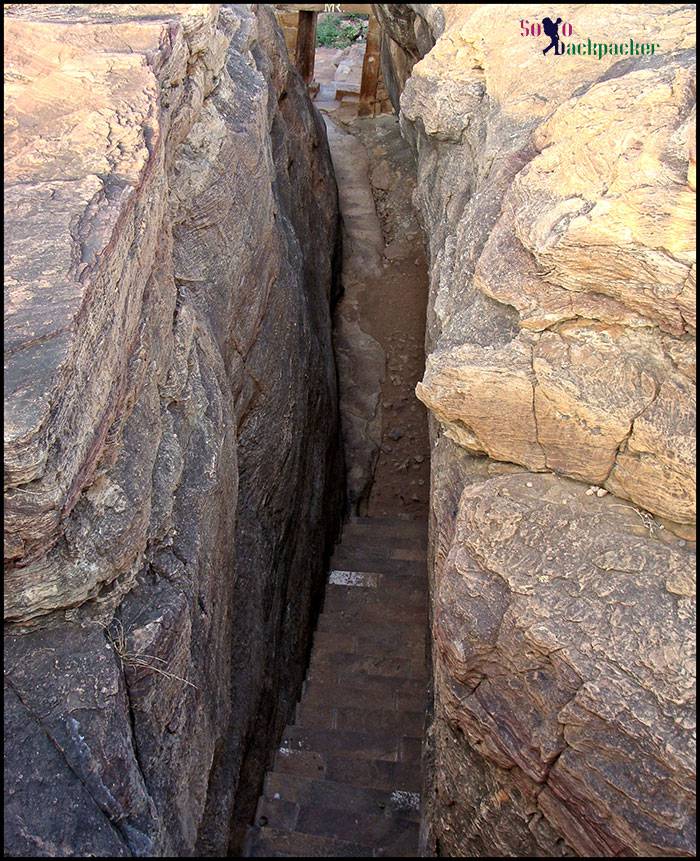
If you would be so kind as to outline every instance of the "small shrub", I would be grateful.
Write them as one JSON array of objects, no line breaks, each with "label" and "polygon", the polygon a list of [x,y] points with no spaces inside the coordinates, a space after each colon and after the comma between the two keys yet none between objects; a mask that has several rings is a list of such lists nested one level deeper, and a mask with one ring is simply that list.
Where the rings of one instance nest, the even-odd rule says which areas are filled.
[{"label": "small shrub", "polygon": [[341,16],[337,14],[329,13],[319,17],[316,34],[316,45],[344,49],[366,34],[367,26],[367,19],[355,16]]}]

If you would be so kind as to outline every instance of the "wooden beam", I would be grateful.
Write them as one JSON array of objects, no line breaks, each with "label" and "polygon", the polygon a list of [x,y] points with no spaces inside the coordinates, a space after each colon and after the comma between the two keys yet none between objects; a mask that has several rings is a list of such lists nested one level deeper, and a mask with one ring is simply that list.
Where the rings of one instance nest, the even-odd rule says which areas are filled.
[{"label": "wooden beam", "polygon": [[372,14],[371,4],[274,4],[275,8],[285,11],[303,11],[330,12],[338,14],[355,13]]},{"label": "wooden beam", "polygon": [[299,11],[299,17],[296,46],[296,53],[295,64],[306,84],[310,83],[313,79],[315,58],[317,11]]},{"label": "wooden beam", "polygon": [[373,14],[369,20],[366,48],[363,63],[358,110],[358,116],[368,116],[373,114],[380,68],[380,33],[379,22]]}]

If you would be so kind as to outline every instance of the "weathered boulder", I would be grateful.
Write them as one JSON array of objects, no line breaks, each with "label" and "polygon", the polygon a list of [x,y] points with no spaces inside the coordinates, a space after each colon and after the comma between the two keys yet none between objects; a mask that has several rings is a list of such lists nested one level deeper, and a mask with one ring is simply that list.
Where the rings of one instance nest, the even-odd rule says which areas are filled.
[{"label": "weathered boulder", "polygon": [[695,11],[686,6],[563,6],[556,13],[574,29],[564,43],[626,41],[653,43],[657,47],[634,56],[541,55],[549,39],[521,34],[522,7],[402,3],[376,7],[384,26],[384,79],[393,83],[403,133],[415,148],[418,170],[416,196],[429,242],[431,279],[425,375],[416,392],[431,411],[431,561],[433,629],[434,717],[428,740],[426,848],[444,855],[694,854],[692,749],[694,586],[689,574],[695,523],[695,143]]},{"label": "weathered boulder", "polygon": [[330,341],[338,199],[323,125],[288,59],[282,36],[268,8],[209,5],[156,6],[10,4],[5,10],[6,135],[5,140],[5,604],[6,684],[5,843],[7,855],[139,855],[226,854],[232,818],[246,819],[258,793],[259,761],[286,720],[301,677],[317,595],[343,502],[335,365]]},{"label": "weathered boulder", "polygon": [[[543,58],[535,40],[519,35],[519,12],[512,6],[514,38],[502,31],[509,6],[498,19],[488,10],[422,10],[431,25],[445,27],[441,40],[413,69],[401,97],[401,119],[408,137],[422,136],[418,198],[426,217],[434,263],[434,291],[430,360],[419,394],[461,444],[491,456],[602,483],[645,508],[680,524],[694,524],[694,399],[687,384],[690,362],[678,366],[671,344],[690,345],[694,335],[695,114],[692,12],[681,7],[659,11],[649,6],[643,29],[645,41],[663,44],[654,57]],[[551,345],[574,324],[583,347],[576,359],[583,380],[568,382],[565,392],[551,389],[537,372],[537,345],[544,342],[552,377],[566,376],[567,342],[554,352]],[[447,398],[443,375],[498,389],[499,395],[475,417],[470,398]],[[576,32],[596,36],[601,23],[594,8],[567,12]],[[645,376],[644,391],[615,394],[620,375]],[[635,420],[649,411],[656,415],[657,440],[636,432]],[[570,464],[564,451],[586,448],[590,468],[582,469],[578,454]],[[484,332],[484,318],[501,316],[499,332]],[[614,427],[601,427],[600,411],[614,413]],[[402,18],[387,35],[400,36],[407,26]],[[616,28],[633,21],[615,9]],[[406,40],[406,56],[417,51],[416,37]],[[476,347],[501,349],[493,361]],[[628,355],[626,372],[617,367],[621,350]],[[477,354],[447,351],[468,344]],[[499,425],[496,435],[485,431],[484,422]],[[495,311],[485,297],[503,306]],[[507,377],[496,380],[501,365]]]},{"label": "weathered boulder", "polygon": [[695,583],[692,557],[641,521],[632,506],[619,503],[614,496],[587,496],[582,485],[558,477],[523,474],[473,483],[462,492],[454,534],[444,563],[434,581],[433,633],[435,645],[437,787],[444,854],[469,856],[476,844],[498,855],[619,855],[692,854],[694,846],[694,613]]}]

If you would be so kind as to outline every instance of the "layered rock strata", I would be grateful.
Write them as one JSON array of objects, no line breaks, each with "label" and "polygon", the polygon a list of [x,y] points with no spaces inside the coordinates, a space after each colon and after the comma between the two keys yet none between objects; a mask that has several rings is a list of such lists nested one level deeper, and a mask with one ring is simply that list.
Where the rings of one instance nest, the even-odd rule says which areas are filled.
[{"label": "layered rock strata", "polygon": [[341,506],[342,470],[331,328],[338,199],[323,125],[288,59],[282,36],[266,6],[55,6],[11,4],[5,8],[5,374],[5,848],[9,855],[159,855],[226,854],[232,817],[245,819],[257,796],[261,759],[286,721],[303,674],[310,625]]},{"label": "layered rock strata", "polygon": [[564,6],[556,12],[574,31],[568,42],[611,42],[611,32],[657,47],[631,58],[610,51],[604,57],[542,54],[549,40],[521,34],[522,7],[422,5],[377,6],[384,29],[383,60],[404,133],[415,149],[418,167],[417,203],[429,243],[431,276],[425,377],[416,392],[432,412],[431,571],[434,693],[425,826],[427,849],[446,855],[692,855],[694,851],[694,550],[695,387],[695,11],[688,6]]}]

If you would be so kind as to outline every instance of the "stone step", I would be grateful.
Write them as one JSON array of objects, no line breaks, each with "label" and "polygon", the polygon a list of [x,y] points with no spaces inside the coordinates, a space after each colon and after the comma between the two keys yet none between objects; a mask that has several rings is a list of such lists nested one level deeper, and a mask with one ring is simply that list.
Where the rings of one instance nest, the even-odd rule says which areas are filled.
[{"label": "stone step", "polygon": [[[306,778],[310,780],[327,780],[375,789],[400,789],[405,792],[420,792],[421,782],[420,755],[416,756],[416,747],[405,743],[399,746],[400,760],[376,759],[365,759],[342,755],[337,753],[323,754],[317,751],[297,750],[288,751],[283,754],[277,752],[271,773],[282,774]],[[414,739],[414,743],[420,744],[420,739]]]},{"label": "stone step", "polygon": [[262,795],[258,802],[255,818],[255,825],[259,827],[268,827],[278,830],[295,831],[301,805],[293,801],[281,798],[275,799]]},{"label": "stone step", "polygon": [[378,689],[381,683],[391,682],[396,685],[396,689],[411,693],[425,690],[428,682],[428,675],[427,671],[419,675],[415,674],[409,677],[379,675],[367,672],[347,672],[343,666],[318,665],[313,674],[307,673],[306,684],[317,682],[334,686],[340,686],[361,687],[369,691]]},{"label": "stone step", "polygon": [[428,585],[426,565],[426,522],[386,518],[358,518],[347,523],[341,543],[336,547],[301,698],[296,708],[295,723],[286,728],[260,798],[253,827],[249,829],[245,852],[249,857],[415,857],[418,853],[422,744],[427,694],[426,634],[428,618]]},{"label": "stone step", "polygon": [[426,659],[426,648],[424,640],[407,641],[392,635],[387,635],[383,630],[379,629],[372,632],[365,632],[371,636],[354,636],[352,634],[327,631],[318,631],[314,637],[313,645],[314,653],[349,653],[366,656],[381,655],[392,657],[407,657],[424,663]]},{"label": "stone step", "polygon": [[352,572],[383,573],[421,578],[427,582],[427,564],[425,560],[410,560],[391,558],[377,554],[372,554],[358,551],[348,552],[341,548],[336,548],[336,551],[330,562],[330,570],[348,571]]},{"label": "stone step", "polygon": [[[428,595],[428,580],[417,576],[409,577],[402,573],[395,573],[391,571],[379,572],[366,572],[359,570],[336,569],[330,568],[327,580],[327,586],[340,587],[357,590],[360,594],[364,591],[369,591],[374,593],[391,592],[401,593],[407,589],[409,593],[415,591]],[[418,569],[414,569],[417,574]]]},{"label": "stone step", "polygon": [[426,548],[413,542],[408,543],[404,546],[397,546],[395,542],[390,540],[384,541],[372,541],[355,538],[348,539],[344,538],[342,542],[336,545],[334,549],[334,555],[343,556],[350,558],[360,557],[406,561],[422,562],[427,558]]},{"label": "stone step", "polygon": [[390,857],[405,856],[408,851],[415,856],[418,848],[419,824],[409,819],[404,819],[398,815],[388,816],[358,813],[314,806],[301,806],[296,827],[298,832],[347,841],[373,848],[381,848]]},{"label": "stone step", "polygon": [[[359,737],[368,734],[296,728],[296,736],[303,736],[304,743],[327,750],[309,749],[281,746],[275,754],[272,772],[317,780],[327,779],[343,783],[371,788],[420,792],[421,738],[408,737],[385,739],[383,743],[375,738],[374,743],[359,741]],[[358,737],[354,746],[349,739],[350,735]],[[397,765],[397,769],[384,768]],[[294,742],[296,738],[288,740]]]},{"label": "stone step", "polygon": [[382,530],[368,529],[351,525],[346,525],[343,530],[341,538],[336,546],[369,549],[373,552],[381,553],[391,549],[422,550],[425,557],[427,550],[427,537],[419,534],[397,534]]},{"label": "stone step", "polygon": [[416,822],[420,821],[420,797],[418,793],[401,792],[364,788],[327,780],[317,780],[270,772],[266,777],[262,797],[288,801],[299,805],[324,807],[356,813],[383,815],[399,814],[403,817]]},{"label": "stone step", "polygon": [[326,772],[326,761],[324,756],[316,751],[298,749],[280,748],[275,753],[273,768],[276,772],[314,779],[324,778]]},{"label": "stone step", "polygon": [[355,786],[393,791],[420,793],[421,789],[421,775],[420,760],[415,758],[411,761],[399,761],[360,759],[349,757],[327,756],[325,779]]},{"label": "stone step", "polygon": [[417,677],[426,672],[424,656],[419,658],[387,655],[366,655],[341,652],[317,651],[315,648],[312,652],[307,678],[313,678],[316,671],[324,667],[339,667],[348,678],[357,673],[380,676]]},{"label": "stone step", "polygon": [[349,571],[341,569],[331,569],[329,573],[326,590],[327,594],[341,594],[346,593],[354,597],[359,597],[365,595],[369,597],[386,595],[386,599],[400,600],[405,596],[409,599],[416,596],[428,597],[428,581],[416,577],[410,577],[400,574],[395,574],[390,571],[367,573],[360,571]]},{"label": "stone step", "polygon": [[[337,681],[337,673],[331,673],[329,678],[308,679],[304,684],[304,695],[301,701],[310,706],[327,706],[330,702],[337,708],[355,708],[361,705],[366,708],[387,711],[402,709],[408,711],[420,711],[425,704],[425,683],[421,681],[416,684],[414,679],[400,679],[390,676],[381,676],[379,683],[367,684],[360,680],[352,679],[343,685]],[[415,688],[408,686],[415,683]]]},{"label": "stone step", "polygon": [[[264,796],[260,799],[256,812],[255,823],[258,828],[269,828],[332,838],[371,847],[417,848],[418,824],[415,815],[404,816],[402,809],[368,811],[343,808],[326,804],[326,799],[322,796],[313,803],[302,804],[281,798],[277,799]],[[355,788],[356,792],[371,792],[371,790],[359,790]]]},{"label": "stone step", "polygon": [[343,667],[326,667],[317,667],[313,674],[307,674],[302,690],[314,682],[330,687],[336,687],[344,685],[361,689],[368,693],[374,691],[391,689],[399,693],[423,695],[428,681],[428,670],[420,674],[407,677],[377,675],[373,673],[346,673]]},{"label": "stone step", "polygon": [[400,608],[416,608],[427,609],[428,603],[427,591],[420,585],[412,586],[410,578],[405,578],[406,582],[404,586],[381,589],[368,589],[349,586],[327,585],[323,608],[324,611],[336,611],[361,605]]},{"label": "stone step", "polygon": [[[379,603],[367,605],[357,605],[337,610],[324,610],[319,618],[319,629],[324,630],[337,630],[343,632],[350,630],[361,630],[367,626],[376,629],[384,627],[388,629],[397,626],[406,625],[421,626],[424,631],[428,621],[428,612],[426,607],[405,607],[388,605],[384,606]],[[333,627],[337,624],[338,628]]]},{"label": "stone step", "polygon": [[350,633],[355,634],[359,631],[375,633],[381,632],[381,636],[388,636],[392,635],[407,642],[414,642],[419,638],[425,638],[426,624],[423,619],[416,621],[404,621],[385,618],[378,626],[370,618],[365,625],[362,620],[358,626],[357,615],[346,611],[340,611],[334,612],[328,611],[320,614],[316,631],[338,633]]},{"label": "stone step", "polygon": [[[402,736],[395,732],[318,729],[291,725],[286,729],[275,757],[275,769],[278,761],[283,762],[302,752],[320,754],[323,760],[330,756],[349,756],[359,759],[398,761],[401,756],[401,742]],[[421,730],[417,732],[407,732],[406,737],[420,738]],[[315,777],[319,775],[311,772],[304,775]]]},{"label": "stone step", "polygon": [[366,530],[345,530],[335,545],[335,549],[344,548],[360,552],[364,551],[370,554],[382,556],[390,555],[394,550],[406,550],[421,551],[423,557],[427,555],[428,544],[419,536],[406,536],[376,533]]},{"label": "stone step", "polygon": [[389,534],[427,536],[428,525],[425,518],[360,517],[349,517],[345,525],[354,528],[377,532],[384,530]]},{"label": "stone step", "polygon": [[374,850],[370,847],[326,837],[274,829],[273,828],[249,828],[243,853],[245,857],[374,857]]},{"label": "stone step", "polygon": [[383,732],[391,732],[401,736],[420,737],[424,726],[425,716],[424,712],[416,711],[385,709],[370,709],[354,707],[321,706],[302,702],[297,705],[295,716],[295,727],[361,732],[368,733],[381,726]]},{"label": "stone step", "polygon": [[419,611],[427,612],[428,602],[428,597],[422,589],[418,589],[401,593],[395,592],[379,593],[374,590],[367,590],[347,589],[340,587],[338,589],[328,590],[323,608],[324,612],[336,613],[344,611],[365,608],[368,612],[376,609],[394,612],[399,611]]}]

